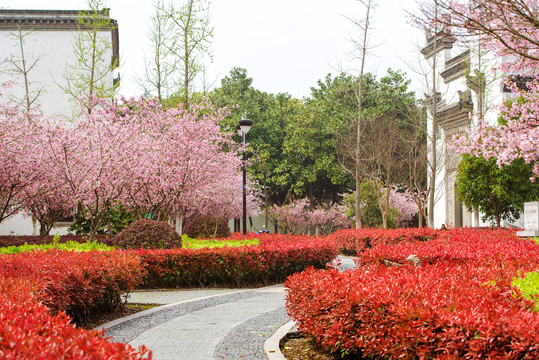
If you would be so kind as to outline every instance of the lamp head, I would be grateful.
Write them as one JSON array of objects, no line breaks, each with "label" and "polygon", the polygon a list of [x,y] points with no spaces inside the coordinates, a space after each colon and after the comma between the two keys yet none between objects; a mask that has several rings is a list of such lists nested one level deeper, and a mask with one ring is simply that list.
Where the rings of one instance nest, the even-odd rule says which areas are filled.
[{"label": "lamp head", "polygon": [[238,125],[240,128],[242,132],[246,134],[251,128],[253,123],[252,120],[246,118],[247,116],[246,112],[245,114],[241,120],[239,121]]}]

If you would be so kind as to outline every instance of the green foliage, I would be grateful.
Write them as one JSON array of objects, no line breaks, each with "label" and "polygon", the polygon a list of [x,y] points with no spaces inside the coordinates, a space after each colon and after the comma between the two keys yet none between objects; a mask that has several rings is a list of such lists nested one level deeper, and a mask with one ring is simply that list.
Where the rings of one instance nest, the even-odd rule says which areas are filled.
[{"label": "green foliage", "polygon": [[[357,117],[357,103],[356,90],[358,77],[344,74],[334,77],[328,76],[311,89],[311,96],[302,100],[294,99],[288,94],[270,94],[253,88],[253,79],[248,77],[246,69],[233,68],[228,76],[224,77],[220,86],[209,94],[210,100],[217,106],[228,106],[232,113],[221,126],[232,131],[245,112],[254,123],[246,139],[256,156],[250,155],[252,163],[248,168],[251,177],[259,184],[267,206],[284,204],[292,198],[309,198],[312,204],[318,204],[330,199],[337,202],[340,193],[356,186],[353,178],[341,165],[342,155],[338,150],[338,134],[350,133],[350,126]],[[384,119],[388,113],[394,114],[402,131],[406,132],[406,109],[416,103],[414,93],[408,91],[409,82],[402,73],[388,70],[388,75],[378,80],[371,74],[364,74],[363,114],[366,119]],[[239,143],[239,135],[234,135]]]},{"label": "green foliage", "polygon": [[[257,155],[252,159],[253,163],[248,169],[252,178],[257,181],[268,204],[284,204],[293,192],[293,197],[308,197],[315,202],[321,202],[329,195],[335,196],[350,186],[349,179],[337,161],[334,140],[335,129],[333,120],[327,117],[323,107],[334,102],[332,98],[325,99],[323,104],[317,100],[306,99],[302,101],[293,98],[288,94],[268,94],[252,87],[253,80],[248,77],[245,69],[235,68],[222,80],[221,87],[213,91],[210,95],[211,100],[218,106],[232,106],[232,114],[222,128],[234,129],[246,110],[249,118],[253,120],[254,125],[247,136],[247,141]],[[324,89],[320,89],[319,96],[323,97],[326,90],[326,85],[319,83]]]},{"label": "green foliage", "polygon": [[532,272],[527,274],[524,278],[517,278],[512,281],[512,285],[518,288],[521,292],[523,296],[532,300],[536,301],[536,308],[535,306],[536,311],[539,311],[539,272]]},{"label": "green foliage", "polygon": [[185,230],[185,234],[192,238],[226,238],[230,236],[230,229],[228,225],[228,221],[226,219],[209,216],[199,216],[188,223]]},{"label": "green foliage", "polygon": [[130,249],[137,249],[141,248],[148,249],[155,248],[159,249],[180,248],[182,245],[181,237],[168,223],[161,221],[142,219],[134,222],[129,225],[118,235],[117,244],[120,247]]},{"label": "green foliage", "polygon": [[182,236],[183,247],[192,249],[205,248],[210,248],[231,247],[254,246],[260,245],[259,239],[235,240],[228,239],[225,241],[215,241],[204,239],[193,239],[186,236]]},{"label": "green foliage", "polygon": [[[134,219],[129,212],[128,212],[120,205],[110,208],[110,212],[103,213],[103,220],[97,231],[97,234],[108,234],[109,215],[110,216],[111,234],[118,234],[128,225],[134,221]],[[81,214],[79,213],[75,213],[74,218],[74,222],[68,229],[69,234],[81,235],[85,235],[90,233],[91,225],[90,221]]]},{"label": "green foliage", "polygon": [[58,243],[55,235],[55,242],[49,244],[35,245],[30,245],[26,244],[19,246],[14,246],[4,247],[0,248],[0,254],[14,254],[22,252],[33,251],[42,251],[54,249],[61,250],[65,250],[81,252],[86,252],[94,250],[105,251],[112,250],[115,248],[96,242],[79,243],[77,242],[71,241],[64,243]]},{"label": "green foliage", "polygon": [[499,168],[494,157],[486,160],[465,154],[460,162],[457,175],[456,188],[459,200],[464,204],[469,211],[478,210],[484,214],[483,220],[493,222],[499,227],[502,219],[513,221],[518,219],[523,210],[523,202],[535,200],[539,195],[539,185],[528,180],[533,176],[532,166],[519,159],[510,164]]},{"label": "green foliage", "polygon": [[[253,119],[254,125],[249,132],[246,139],[250,146],[256,153],[256,157],[252,159],[253,163],[248,168],[251,177],[259,183],[264,196],[268,202],[281,202],[285,199],[289,186],[279,167],[283,160],[283,152],[282,148],[286,132],[286,124],[292,118],[300,105],[298,101],[292,98],[287,94],[269,94],[256,89],[252,85],[253,79],[248,77],[246,69],[239,68],[233,68],[228,76],[224,77],[221,82],[221,86],[210,93],[210,100],[219,107],[226,106],[230,108],[231,114],[221,126],[224,129],[228,129],[235,132],[236,125],[246,111],[248,118]],[[241,141],[240,135],[235,135],[237,142]]]},{"label": "green foliage", "polygon": [[320,203],[328,197],[336,201],[336,194],[341,193],[354,185],[350,177],[340,165],[337,154],[335,134],[355,115],[356,109],[354,86],[354,77],[342,74],[333,80],[329,74],[324,80],[320,80],[317,87],[311,88],[312,96],[304,100],[304,105],[293,119],[287,124],[286,135],[283,145],[283,162],[279,164],[282,173],[295,195],[299,197],[307,197],[314,203]]}]

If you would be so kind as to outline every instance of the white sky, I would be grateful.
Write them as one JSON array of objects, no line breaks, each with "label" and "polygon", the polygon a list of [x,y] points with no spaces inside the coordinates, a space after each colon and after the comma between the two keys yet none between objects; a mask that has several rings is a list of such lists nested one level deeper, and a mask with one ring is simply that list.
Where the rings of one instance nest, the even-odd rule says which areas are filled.
[{"label": "white sky", "polygon": [[[339,63],[345,69],[358,68],[358,64],[347,63],[347,51],[352,47],[349,40],[354,28],[346,17],[362,18],[363,7],[353,0],[214,0],[211,6],[211,23],[215,29],[212,44],[214,59],[208,67],[208,81],[219,87],[221,78],[227,75],[233,66],[246,68],[257,89],[271,93],[286,92],[297,98],[309,96],[311,87],[328,73],[338,74]],[[418,60],[418,44],[425,40],[420,31],[409,25],[404,9],[411,10],[415,9],[415,0],[379,0],[375,15],[371,43],[380,45],[371,51],[366,70],[383,77],[388,67],[405,71],[413,81],[413,89],[421,94],[421,78],[409,68]],[[116,19],[119,25],[121,65],[121,84],[120,93],[127,96],[140,96],[142,91],[136,82],[137,74],[142,74],[144,49],[149,46],[147,35],[151,15],[153,11],[152,0],[108,0],[111,18]],[[0,8],[11,9],[46,9],[81,10],[87,8],[85,0],[0,0]]]}]

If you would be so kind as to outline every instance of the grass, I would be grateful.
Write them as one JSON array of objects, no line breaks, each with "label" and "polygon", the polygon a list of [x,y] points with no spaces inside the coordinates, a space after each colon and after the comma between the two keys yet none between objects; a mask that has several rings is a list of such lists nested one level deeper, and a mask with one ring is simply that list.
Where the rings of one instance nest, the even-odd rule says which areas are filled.
[{"label": "grass", "polygon": [[161,305],[153,304],[141,304],[129,303],[124,305],[130,309],[134,309],[138,311],[147,310]]},{"label": "grass", "polygon": [[182,236],[182,247],[191,249],[208,248],[224,247],[226,246],[231,247],[254,246],[259,246],[259,239],[239,240],[216,240],[200,239],[196,239],[190,238],[186,236]]},{"label": "grass", "polygon": [[530,272],[523,278],[517,278],[512,281],[512,285],[517,287],[521,292],[524,297],[536,301],[535,311],[539,311],[539,272]]},{"label": "grass", "polygon": [[0,247],[0,254],[14,254],[22,252],[31,251],[39,251],[55,249],[75,251],[84,252],[95,250],[105,251],[114,249],[114,248],[97,242],[77,243],[79,242],[70,241],[65,243],[60,243],[54,242],[49,244],[35,245],[30,245],[26,244],[18,246]]}]

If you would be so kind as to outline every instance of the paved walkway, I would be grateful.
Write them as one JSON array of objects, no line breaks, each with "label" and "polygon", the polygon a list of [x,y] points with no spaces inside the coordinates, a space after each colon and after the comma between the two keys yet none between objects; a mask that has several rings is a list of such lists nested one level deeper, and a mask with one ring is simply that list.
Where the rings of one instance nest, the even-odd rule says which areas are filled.
[{"label": "paved walkway", "polygon": [[[112,336],[114,341],[128,342],[135,347],[143,345],[152,350],[154,360],[197,360],[226,359],[261,360],[266,358],[263,349],[264,342],[281,326],[289,321],[285,308],[285,293],[283,284],[257,289],[213,289],[191,290],[139,291],[130,294],[127,300],[132,303],[159,304],[166,304],[105,324],[106,336]],[[341,261],[342,268],[349,268],[353,266],[352,258],[343,257]]]}]

